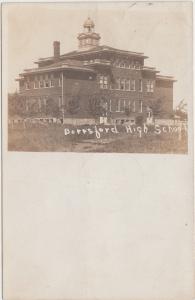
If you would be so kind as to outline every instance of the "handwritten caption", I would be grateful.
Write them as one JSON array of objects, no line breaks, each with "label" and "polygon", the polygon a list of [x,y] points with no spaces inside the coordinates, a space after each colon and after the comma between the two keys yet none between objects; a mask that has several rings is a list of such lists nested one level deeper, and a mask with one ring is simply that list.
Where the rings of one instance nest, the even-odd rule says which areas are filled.
[{"label": "handwritten caption", "polygon": [[64,128],[64,135],[67,136],[73,135],[82,136],[86,136],[94,135],[96,139],[100,139],[103,135],[117,135],[121,133],[131,135],[135,135],[141,138],[145,135],[150,134],[158,135],[165,134],[176,134],[181,135],[181,134],[183,130],[186,134],[187,132],[187,126],[179,126],[163,125],[165,126],[159,125],[154,125],[153,127],[145,125],[142,126],[128,125],[121,127],[114,125],[116,126],[99,126],[95,125],[81,128],[83,127]]}]

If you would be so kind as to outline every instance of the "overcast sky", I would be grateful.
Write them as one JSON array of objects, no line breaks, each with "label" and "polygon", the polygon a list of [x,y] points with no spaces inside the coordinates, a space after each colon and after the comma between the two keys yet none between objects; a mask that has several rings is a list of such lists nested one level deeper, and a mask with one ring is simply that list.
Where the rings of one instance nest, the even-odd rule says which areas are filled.
[{"label": "overcast sky", "polygon": [[174,104],[178,103],[183,97],[187,102],[192,96],[192,18],[191,3],[185,2],[152,2],[104,3],[99,4],[95,3],[59,4],[5,4],[3,10],[3,20],[4,46],[3,56],[8,62],[8,79],[8,88],[9,92],[15,92],[18,83],[14,80],[23,69],[33,67],[33,62],[42,57],[52,56],[53,52],[53,48],[52,44],[55,39],[61,41],[61,54],[77,49],[78,45],[77,38],[77,34],[83,30],[82,25],[85,20],[89,15],[94,21],[96,26],[95,29],[101,36],[100,44],[108,45],[117,48],[132,51],[144,52],[150,58],[145,60],[145,66],[154,66],[160,71],[162,75],[173,75],[177,81],[174,85]]}]

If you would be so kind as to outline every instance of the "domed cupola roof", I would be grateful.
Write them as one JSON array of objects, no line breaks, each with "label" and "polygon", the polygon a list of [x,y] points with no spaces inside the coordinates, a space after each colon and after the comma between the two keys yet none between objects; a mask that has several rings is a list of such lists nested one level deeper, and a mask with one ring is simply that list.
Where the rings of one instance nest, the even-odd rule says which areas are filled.
[{"label": "domed cupola roof", "polygon": [[89,16],[85,22],[84,22],[83,26],[84,30],[83,32],[78,34],[79,45],[79,49],[81,50],[85,50],[88,49],[93,48],[99,45],[100,35],[94,31],[95,25],[93,21]]},{"label": "domed cupola roof", "polygon": [[83,27],[86,28],[94,28],[95,26],[94,21],[93,23],[93,19],[92,21],[90,17],[89,16],[85,22],[84,21]]}]

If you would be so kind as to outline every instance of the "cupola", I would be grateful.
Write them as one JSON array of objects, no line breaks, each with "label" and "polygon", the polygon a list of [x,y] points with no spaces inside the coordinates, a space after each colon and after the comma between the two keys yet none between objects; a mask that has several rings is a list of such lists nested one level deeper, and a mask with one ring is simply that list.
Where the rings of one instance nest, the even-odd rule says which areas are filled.
[{"label": "cupola", "polygon": [[83,32],[78,35],[79,45],[80,46],[78,46],[80,50],[86,50],[90,49],[99,45],[100,35],[94,31],[95,25],[93,21],[89,16],[85,22],[84,21],[83,28]]}]

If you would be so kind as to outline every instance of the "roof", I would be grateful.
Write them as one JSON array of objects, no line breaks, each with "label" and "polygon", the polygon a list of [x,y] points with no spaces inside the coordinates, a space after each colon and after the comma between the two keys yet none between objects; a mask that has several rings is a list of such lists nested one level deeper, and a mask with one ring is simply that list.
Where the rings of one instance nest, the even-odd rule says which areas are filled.
[{"label": "roof", "polygon": [[143,66],[142,70],[152,72],[158,73],[161,72],[155,69],[157,68],[153,67]]},{"label": "roof", "polygon": [[90,19],[92,18],[88,17],[88,19],[84,22],[83,27],[87,27],[88,28],[89,27],[94,28],[95,26],[95,25],[93,21],[93,20]]},{"label": "roof", "polygon": [[156,78],[156,80],[164,80],[169,81],[176,82],[176,81],[173,76],[158,75],[157,75]]},{"label": "roof", "polygon": [[20,76],[25,76],[23,75],[29,74],[40,73],[48,71],[65,70],[71,70],[96,73],[92,68],[84,66],[82,62],[81,61],[71,60],[66,60],[64,61],[60,61],[52,64],[48,66],[36,68],[29,69],[25,69],[23,73],[20,74]]},{"label": "roof", "polygon": [[[134,52],[126,50],[122,50],[111,47],[109,46],[104,45],[100,46],[96,46],[90,49],[86,50],[80,49],[70,52],[67,53],[60,56],[59,59],[63,59],[67,57],[68,58],[72,58],[76,57],[83,56],[83,54],[89,54],[102,52],[124,54],[124,55],[138,57],[147,58],[149,57],[145,56],[142,52]],[[37,61],[34,63],[40,63],[46,61],[53,61],[54,59],[54,57],[48,57],[46,58],[41,58]]]}]

